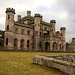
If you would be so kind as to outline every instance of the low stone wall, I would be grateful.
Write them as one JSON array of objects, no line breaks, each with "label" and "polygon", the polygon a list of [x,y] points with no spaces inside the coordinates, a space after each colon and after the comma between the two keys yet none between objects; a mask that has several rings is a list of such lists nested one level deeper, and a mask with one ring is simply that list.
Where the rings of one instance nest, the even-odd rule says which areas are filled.
[{"label": "low stone wall", "polygon": [[75,55],[53,55],[55,56],[51,55],[44,56],[38,55],[37,55],[33,57],[33,63],[36,64],[45,66],[54,68],[66,73],[70,75],[75,75]]},{"label": "low stone wall", "polygon": [[32,49],[34,48],[14,48],[16,47],[12,48],[2,47],[0,47],[0,51],[8,51],[6,52],[10,51],[11,53],[11,51],[20,52],[41,52],[43,51],[37,50]]},{"label": "low stone wall", "polygon": [[46,51],[39,49],[41,50],[36,50],[33,48],[17,48],[13,47],[13,48],[4,47],[0,47],[0,51],[17,51],[30,52],[46,52],[59,53],[75,53],[75,52],[70,50],[71,51],[61,51],[63,50],[59,51]]}]

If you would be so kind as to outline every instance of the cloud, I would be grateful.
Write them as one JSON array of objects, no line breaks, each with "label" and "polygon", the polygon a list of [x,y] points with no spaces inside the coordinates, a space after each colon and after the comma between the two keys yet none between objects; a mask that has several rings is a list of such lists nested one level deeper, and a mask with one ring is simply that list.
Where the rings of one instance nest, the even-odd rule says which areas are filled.
[{"label": "cloud", "polygon": [[74,10],[75,4],[75,0],[0,0],[0,29],[3,29],[4,31],[5,25],[5,12],[6,8],[10,7],[15,8],[16,13],[15,17],[15,21],[17,19],[17,15],[19,15],[19,14],[23,16],[21,17],[26,16],[26,12],[27,10],[31,10],[32,11],[32,15],[36,14],[34,13],[39,13],[43,15],[43,20],[49,22],[50,22],[51,19],[55,19],[57,23],[56,24],[56,30],[60,30],[61,25],[62,26],[65,26],[67,30],[66,31],[66,38],[68,42],[73,36],[74,38],[75,34],[74,35],[75,31],[75,28],[74,30],[75,26],[74,23],[75,25],[75,8]]},{"label": "cloud", "polygon": [[[67,28],[67,37],[66,37],[68,40],[73,37],[75,36],[74,32],[75,34],[75,24],[74,26],[75,22],[75,11],[74,7],[75,5],[75,1],[73,0],[61,0],[63,1],[59,0],[57,1],[57,5],[61,6],[59,8],[63,9],[62,10],[62,11],[66,11],[68,15],[67,19],[65,20],[64,21],[66,25],[65,25]],[[63,19],[63,18],[62,17],[62,19]]]}]

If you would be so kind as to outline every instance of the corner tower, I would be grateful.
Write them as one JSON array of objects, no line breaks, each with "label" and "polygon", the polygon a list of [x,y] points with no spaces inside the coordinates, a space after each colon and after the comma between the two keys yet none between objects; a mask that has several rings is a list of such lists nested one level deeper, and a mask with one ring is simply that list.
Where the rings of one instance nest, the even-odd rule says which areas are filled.
[{"label": "corner tower", "polygon": [[15,9],[11,8],[6,8],[6,17],[5,30],[7,32],[5,32],[4,45],[6,47],[10,47],[8,48],[13,47],[13,32],[14,20]]},{"label": "corner tower", "polygon": [[11,31],[14,29],[12,28],[14,24],[14,19],[15,9],[11,8],[6,8],[6,23],[5,30],[8,31],[8,30]]},{"label": "corner tower", "polygon": [[39,47],[40,41],[40,25],[41,17],[43,17],[39,14],[35,14],[34,17],[34,48],[35,50],[39,50],[41,48]]},{"label": "corner tower", "polygon": [[55,28],[56,20],[51,20],[50,23],[52,25],[53,35],[55,35]]},{"label": "corner tower", "polygon": [[60,28],[62,36],[61,37],[61,50],[65,51],[66,49],[65,37],[65,33],[66,29],[65,27],[62,27]]}]

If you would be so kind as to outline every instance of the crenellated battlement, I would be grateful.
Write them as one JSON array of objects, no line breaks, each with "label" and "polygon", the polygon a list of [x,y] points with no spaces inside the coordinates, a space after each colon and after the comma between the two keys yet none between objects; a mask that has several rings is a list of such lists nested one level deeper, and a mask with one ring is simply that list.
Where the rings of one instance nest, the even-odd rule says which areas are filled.
[{"label": "crenellated battlement", "polygon": [[60,30],[66,30],[66,27],[61,27]]},{"label": "crenellated battlement", "polygon": [[15,15],[15,9],[11,8],[6,8],[6,13],[9,12],[13,12]]},{"label": "crenellated battlement", "polygon": [[27,11],[27,13],[31,13],[31,11]]},{"label": "crenellated battlement", "polygon": [[56,23],[56,20],[50,20],[50,23]]},{"label": "crenellated battlement", "polygon": [[57,32],[57,34],[61,32],[57,31],[56,34]]},{"label": "crenellated battlement", "polygon": [[72,41],[75,41],[75,38],[72,38]]},{"label": "crenellated battlement", "polygon": [[31,15],[31,11],[27,11],[27,16],[30,17]]},{"label": "crenellated battlement", "polygon": [[34,17],[38,17],[42,18],[41,14],[38,13],[37,15],[37,12],[34,16]]}]

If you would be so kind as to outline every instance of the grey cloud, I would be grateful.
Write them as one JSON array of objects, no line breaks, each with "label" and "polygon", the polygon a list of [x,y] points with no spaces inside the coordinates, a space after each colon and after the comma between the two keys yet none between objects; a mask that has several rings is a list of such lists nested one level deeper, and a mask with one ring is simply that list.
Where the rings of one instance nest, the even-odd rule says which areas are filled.
[{"label": "grey cloud", "polygon": [[[15,19],[17,19],[17,15],[19,14],[23,16],[22,17],[26,15],[26,11],[29,10],[33,11],[32,12],[32,16],[33,15],[36,13],[41,13],[42,14],[45,21],[50,22],[51,19],[55,19],[57,23],[56,24],[56,30],[60,30],[61,25],[62,26],[65,26],[67,30],[66,29],[66,33],[67,37],[66,36],[68,42],[69,40],[70,39],[75,36],[74,32],[75,34],[75,8],[74,10],[75,4],[75,0],[56,0],[54,1],[56,2],[51,5],[44,5],[43,2],[40,4],[40,0],[39,1],[39,3],[37,3],[37,0],[13,0],[15,1],[11,0],[1,0],[0,3],[0,7],[1,5],[0,10],[1,8],[2,12],[0,12],[1,15],[0,16],[1,18],[6,16],[5,15],[3,16],[1,13],[6,13],[5,12],[5,10],[7,7],[11,7],[15,8],[16,12],[15,18],[16,17]],[[4,26],[3,24],[5,23],[0,23],[0,29],[4,29],[5,24]],[[64,13],[62,12],[66,12],[68,16],[66,18],[66,15],[63,19],[63,15]],[[21,8],[18,7],[19,5],[20,7]],[[20,9],[24,8],[23,9],[23,10]]]},{"label": "grey cloud", "polygon": [[0,30],[4,30],[5,28],[6,27],[2,24],[0,24]]},{"label": "grey cloud", "polygon": [[66,22],[64,23],[68,25],[66,25],[67,29],[67,38],[69,38],[67,41],[71,38],[74,37],[75,37],[75,8],[74,10],[75,4],[75,0],[61,0],[63,1],[59,0],[57,2],[58,8],[61,8],[63,10],[61,11],[66,11],[68,14],[68,19],[63,21]]}]

